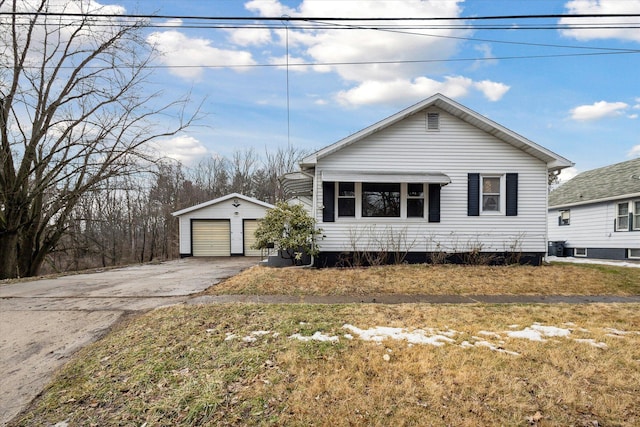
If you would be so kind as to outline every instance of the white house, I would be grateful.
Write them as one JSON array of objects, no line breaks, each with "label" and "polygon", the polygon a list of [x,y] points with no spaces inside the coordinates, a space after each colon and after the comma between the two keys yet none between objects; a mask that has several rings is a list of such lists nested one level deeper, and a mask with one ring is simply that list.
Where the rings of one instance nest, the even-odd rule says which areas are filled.
[{"label": "white house", "polygon": [[407,261],[424,262],[432,255],[480,253],[498,257],[517,252],[525,262],[540,263],[547,249],[547,221],[548,173],[572,166],[570,161],[440,94],[437,94],[314,153],[300,161],[301,172],[284,177],[284,186],[290,195],[304,197],[312,194],[310,212],[316,219],[324,237],[318,242],[320,253],[315,265],[321,266],[334,264],[347,254],[386,252],[402,253]]},{"label": "white house", "polygon": [[171,215],[179,217],[180,257],[197,256],[229,256],[233,255],[260,256],[260,250],[250,249],[255,240],[254,233],[258,224],[258,220],[264,217],[267,210],[275,206],[237,193],[233,193],[210,201],[175,212]]},{"label": "white house", "polygon": [[579,257],[621,260],[625,259],[640,260],[640,158],[584,172],[563,184],[550,194],[548,219],[550,240],[562,242],[561,255]]}]

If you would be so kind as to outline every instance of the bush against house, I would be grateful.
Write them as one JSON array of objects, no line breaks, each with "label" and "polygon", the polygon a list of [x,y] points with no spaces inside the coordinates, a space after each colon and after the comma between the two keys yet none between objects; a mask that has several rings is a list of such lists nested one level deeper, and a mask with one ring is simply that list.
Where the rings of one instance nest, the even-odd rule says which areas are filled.
[{"label": "bush against house", "polygon": [[318,253],[315,243],[322,230],[316,228],[316,221],[305,210],[301,205],[290,205],[285,202],[278,202],[275,208],[268,210],[264,218],[260,223],[255,233],[256,241],[252,248],[257,249],[265,249],[271,247],[278,248],[282,257],[291,260],[292,264],[298,263],[301,259],[303,254],[314,256]]}]

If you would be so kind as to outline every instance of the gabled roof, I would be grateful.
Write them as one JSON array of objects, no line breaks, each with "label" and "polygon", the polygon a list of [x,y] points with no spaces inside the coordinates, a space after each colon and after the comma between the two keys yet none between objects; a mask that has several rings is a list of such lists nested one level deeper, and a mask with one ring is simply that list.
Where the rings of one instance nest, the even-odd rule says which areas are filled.
[{"label": "gabled roof", "polygon": [[550,193],[549,200],[549,207],[555,207],[585,204],[631,197],[640,197],[640,158],[631,160],[584,172],[579,174]]},{"label": "gabled roof", "polygon": [[274,208],[274,205],[264,202],[254,198],[250,197],[237,193],[232,193],[194,206],[183,209],[172,213],[173,216],[178,216],[200,209],[223,202],[227,200],[237,198],[269,209]]},{"label": "gabled roof", "polygon": [[436,107],[516,147],[545,162],[550,170],[559,170],[574,165],[571,161],[531,141],[472,110],[440,94],[436,94],[424,100],[345,138],[310,155],[302,160],[301,166],[313,167],[318,160],[367,137],[429,107]]}]

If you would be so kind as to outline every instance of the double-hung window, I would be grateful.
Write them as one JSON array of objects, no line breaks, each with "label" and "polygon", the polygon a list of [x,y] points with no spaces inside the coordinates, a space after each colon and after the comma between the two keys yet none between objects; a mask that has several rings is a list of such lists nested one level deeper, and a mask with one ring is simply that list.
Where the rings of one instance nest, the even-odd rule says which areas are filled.
[{"label": "double-hung window", "polygon": [[632,219],[633,217],[632,229],[637,231],[640,230],[640,200],[637,200],[632,202],[633,210],[633,214]]},{"label": "double-hung window", "polygon": [[482,212],[501,212],[501,177],[482,176],[482,190]]},{"label": "double-hung window", "polygon": [[618,203],[616,206],[616,231],[629,231],[629,205],[628,201],[623,203]]},{"label": "double-hung window", "polygon": [[351,182],[340,182],[338,185],[338,217],[355,217],[356,204],[355,183]]},{"label": "double-hung window", "polygon": [[559,225],[561,226],[570,225],[570,211],[571,210],[568,209],[564,210],[560,210],[559,213]]},{"label": "double-hung window", "polygon": [[400,217],[400,189],[401,185],[398,183],[362,183],[362,217]]},{"label": "double-hung window", "polygon": [[408,183],[407,186],[407,218],[424,218],[424,213],[425,199],[424,184],[420,183]]}]

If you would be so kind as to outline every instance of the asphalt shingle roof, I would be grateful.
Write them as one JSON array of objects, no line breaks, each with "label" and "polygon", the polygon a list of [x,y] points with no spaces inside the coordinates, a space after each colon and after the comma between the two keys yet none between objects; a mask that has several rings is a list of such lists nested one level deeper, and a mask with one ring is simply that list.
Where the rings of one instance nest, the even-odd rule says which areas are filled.
[{"label": "asphalt shingle roof", "polygon": [[578,203],[585,203],[592,201],[640,193],[640,157],[624,162],[615,164],[581,173],[551,192],[549,198],[549,206],[560,206]]}]

